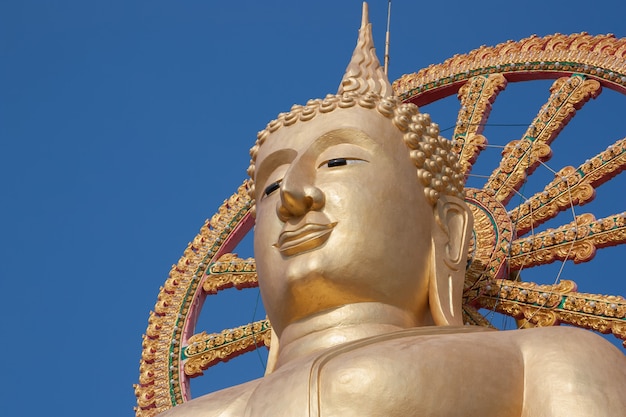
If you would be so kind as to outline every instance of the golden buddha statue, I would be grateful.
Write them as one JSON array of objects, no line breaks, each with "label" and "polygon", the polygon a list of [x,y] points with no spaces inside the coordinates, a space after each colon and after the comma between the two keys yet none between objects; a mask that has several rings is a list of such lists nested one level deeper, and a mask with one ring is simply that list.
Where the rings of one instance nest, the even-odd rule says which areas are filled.
[{"label": "golden buddha statue", "polygon": [[402,104],[394,95],[374,52],[366,5],[356,50],[337,94],[293,108],[273,121],[258,135],[249,172],[254,182],[250,195],[256,200],[255,256],[262,297],[274,332],[268,370],[264,377],[189,401],[162,414],[166,416],[463,416],[471,417],[620,416],[626,411],[626,358],[614,347],[593,333],[573,328],[557,327],[504,331],[461,325],[461,299],[472,221],[471,213],[462,198],[463,177],[450,143],[439,136],[438,126],[411,104]]}]

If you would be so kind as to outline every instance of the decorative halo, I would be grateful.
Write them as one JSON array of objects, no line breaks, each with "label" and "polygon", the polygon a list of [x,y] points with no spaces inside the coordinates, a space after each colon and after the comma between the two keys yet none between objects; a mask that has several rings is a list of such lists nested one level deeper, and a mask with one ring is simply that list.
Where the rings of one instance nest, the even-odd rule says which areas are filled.
[{"label": "decorative halo", "polygon": [[[483,47],[402,77],[392,84],[398,97],[421,106],[457,93],[460,103],[460,110],[452,138],[467,176],[488,145],[483,130],[496,97],[510,82],[555,79],[548,98],[521,138],[511,141],[503,147],[501,160],[481,188],[466,188],[466,199],[475,217],[475,221],[464,295],[464,318],[466,322],[486,326],[492,325],[480,311],[492,310],[516,318],[519,327],[555,325],[563,323],[611,334],[626,341],[626,300],[620,296],[579,293],[573,281],[560,280],[549,286],[521,281],[521,269],[569,260],[579,263],[590,261],[598,249],[626,243],[626,213],[617,213],[597,219],[590,213],[577,216],[570,222],[534,234],[535,228],[555,218],[559,213],[586,203],[594,197],[596,188],[626,169],[626,138],[618,140],[577,167],[563,167],[543,189],[511,209],[511,200],[535,169],[551,157],[551,144],[576,112],[591,98],[596,98],[605,87],[626,95],[626,39],[617,39],[610,35],[594,36],[583,34],[534,37],[517,42],[510,41],[493,47]],[[220,361],[225,361],[262,345],[269,346],[270,323],[264,320],[213,334],[195,331],[197,319],[206,297],[231,287],[244,288],[257,286],[254,259],[239,259],[231,252],[253,225],[245,182],[203,226],[172,271],[161,290],[144,336],[139,383],[135,387],[137,399],[136,416],[151,416],[190,399],[189,380]]]}]

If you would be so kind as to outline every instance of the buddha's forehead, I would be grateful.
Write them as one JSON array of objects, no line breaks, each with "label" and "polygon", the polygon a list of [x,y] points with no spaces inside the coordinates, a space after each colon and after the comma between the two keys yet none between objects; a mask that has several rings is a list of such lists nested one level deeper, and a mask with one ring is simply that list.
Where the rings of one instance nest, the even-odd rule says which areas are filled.
[{"label": "buddha's forehead", "polygon": [[[388,148],[391,143],[402,144],[401,138],[402,134],[393,124],[391,120],[381,115],[376,110],[356,107],[344,109],[337,109],[328,113],[319,114],[311,120],[303,122],[298,122],[290,126],[284,126],[269,135],[260,147],[256,160],[257,164],[270,155],[284,149],[289,149],[298,153],[303,152],[322,137],[330,132],[344,130],[351,130],[361,132],[373,141]],[[348,141],[356,136],[338,136],[337,141],[341,141],[343,137]]]}]

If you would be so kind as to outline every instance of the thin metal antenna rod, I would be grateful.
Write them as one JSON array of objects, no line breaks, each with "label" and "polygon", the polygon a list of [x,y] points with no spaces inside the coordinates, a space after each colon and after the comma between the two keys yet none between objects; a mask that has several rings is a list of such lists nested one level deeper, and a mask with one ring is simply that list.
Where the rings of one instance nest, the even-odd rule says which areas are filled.
[{"label": "thin metal antenna rod", "polygon": [[391,0],[388,0],[388,5],[387,26],[386,37],[385,46],[384,67],[384,71],[385,75],[388,75],[389,57],[390,34],[390,22],[391,4]]}]

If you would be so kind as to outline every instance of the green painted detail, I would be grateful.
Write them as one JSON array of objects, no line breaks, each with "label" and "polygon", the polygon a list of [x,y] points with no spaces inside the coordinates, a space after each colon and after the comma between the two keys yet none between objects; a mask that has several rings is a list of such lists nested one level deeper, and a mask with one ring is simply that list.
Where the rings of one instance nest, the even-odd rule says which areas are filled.
[{"label": "green painted detail", "polygon": [[[184,312],[192,300],[201,277],[208,262],[213,258],[225,240],[232,232],[237,224],[251,208],[251,203],[247,202],[234,216],[222,233],[221,233],[200,263],[193,275],[193,279],[186,292],[179,311],[178,317],[174,325],[174,333],[172,339],[176,341],[179,339],[176,333],[178,333],[179,325],[184,317]],[[179,387],[178,374],[178,366],[174,364],[174,359],[176,355],[174,351],[175,344],[172,344],[169,351],[170,355],[168,363],[168,380],[170,384],[170,400],[173,405],[182,403],[182,395],[175,393],[175,388]]]},{"label": "green painted detail", "polygon": [[[265,320],[261,324],[261,330],[257,332],[249,334],[244,335],[241,337],[232,339],[231,341],[222,343],[214,346],[212,348],[204,350],[205,351],[197,353],[200,354],[207,351],[217,349],[221,347],[226,346],[244,339],[252,337],[261,333],[269,329],[270,327],[269,321]],[[181,360],[186,360],[191,356],[187,356],[185,352],[188,346],[184,346],[181,352]]]},{"label": "green painted detail", "polygon": [[[616,221],[623,216],[619,215],[615,215],[606,218],[613,220],[613,225],[610,229],[602,230],[601,222],[595,221],[585,225],[589,231],[587,235],[581,238],[575,237],[573,240],[574,242],[584,240],[616,230],[622,229],[626,229],[626,226],[619,226]],[[563,244],[571,244],[572,240],[566,239],[564,235],[562,241],[560,241],[550,245],[546,245],[542,244],[541,248],[555,247],[559,246]],[[520,250],[519,256],[526,253],[531,253],[537,250],[533,249],[529,251],[525,252]],[[558,232],[566,232],[565,228],[560,229],[556,229],[553,233]],[[592,229],[597,228],[601,229],[597,232]],[[542,241],[545,236],[541,236]],[[520,248],[524,246],[521,244]],[[533,240],[536,236],[532,238]]]},{"label": "green painted detail", "polygon": [[[506,236],[507,228],[500,229],[498,224],[495,220],[493,214],[489,211],[480,203],[476,197],[476,193],[470,199],[466,199],[466,204],[471,204],[477,207],[486,214],[487,218],[488,218],[495,235],[495,241],[499,242],[498,247],[500,247],[499,251],[506,254],[506,250],[502,248],[502,243],[510,243],[510,239],[506,239],[502,236]],[[496,269],[494,265],[489,268],[489,271],[493,273]],[[472,264],[473,260],[473,256],[471,259],[468,259],[468,267]],[[472,231],[475,242],[477,238],[474,230]],[[504,242],[500,242],[501,237]]]},{"label": "green painted detail", "polygon": [[[447,79],[451,83],[465,80],[480,75],[488,75],[494,73],[517,72],[572,72],[572,76],[576,76],[585,79],[589,75],[600,77],[619,85],[626,87],[626,75],[608,69],[595,66],[587,66],[577,63],[565,61],[548,61],[544,62],[534,61],[522,63],[508,63],[500,65],[476,68],[463,73],[459,73],[436,80],[424,85],[419,86],[404,93],[399,96],[401,100],[405,100],[419,94],[448,83],[442,82]],[[556,67],[550,70],[550,66]],[[569,68],[560,68],[562,67],[571,67]]]}]

